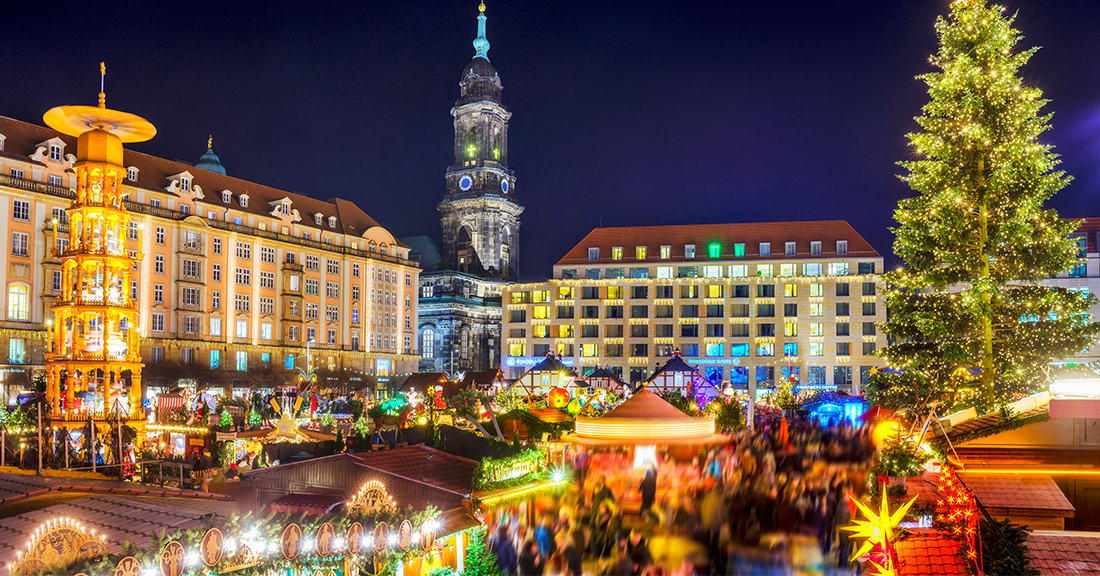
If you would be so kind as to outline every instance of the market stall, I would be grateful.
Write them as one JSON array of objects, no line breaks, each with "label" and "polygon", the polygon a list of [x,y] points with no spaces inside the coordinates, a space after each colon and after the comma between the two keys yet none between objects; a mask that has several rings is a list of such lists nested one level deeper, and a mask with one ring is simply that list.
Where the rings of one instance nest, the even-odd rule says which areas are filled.
[{"label": "market stall", "polygon": [[715,433],[714,419],[690,417],[659,397],[651,390],[645,388],[600,418],[577,417],[576,434],[564,436],[563,440],[577,445],[577,456],[584,479],[585,500],[590,503],[594,491],[601,482],[610,489],[619,507],[626,513],[636,513],[642,504],[637,488],[649,469],[657,475],[656,501],[680,497],[701,481],[700,463],[694,461],[701,448],[728,441],[728,436]]}]

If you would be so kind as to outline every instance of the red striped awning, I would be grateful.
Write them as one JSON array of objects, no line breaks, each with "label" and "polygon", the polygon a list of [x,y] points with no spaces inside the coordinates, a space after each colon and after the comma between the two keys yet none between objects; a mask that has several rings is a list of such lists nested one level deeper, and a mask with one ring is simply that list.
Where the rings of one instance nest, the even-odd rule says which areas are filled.
[{"label": "red striped awning", "polygon": [[184,408],[185,403],[183,397],[179,394],[157,394],[157,412],[176,410]]}]

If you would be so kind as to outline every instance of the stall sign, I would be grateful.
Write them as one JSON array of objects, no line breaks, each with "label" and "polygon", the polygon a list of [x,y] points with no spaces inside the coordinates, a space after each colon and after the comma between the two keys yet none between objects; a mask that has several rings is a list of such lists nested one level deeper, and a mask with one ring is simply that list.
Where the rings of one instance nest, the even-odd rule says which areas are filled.
[{"label": "stall sign", "polygon": [[489,468],[486,472],[486,481],[492,483],[499,482],[521,477],[538,471],[538,463],[531,460],[518,460],[509,464],[510,465]]},{"label": "stall sign", "polygon": [[190,438],[188,444],[191,446],[205,446],[205,441],[201,438]]},{"label": "stall sign", "polygon": [[215,432],[216,441],[235,441],[237,438],[237,432],[229,432],[225,433],[219,432]]}]

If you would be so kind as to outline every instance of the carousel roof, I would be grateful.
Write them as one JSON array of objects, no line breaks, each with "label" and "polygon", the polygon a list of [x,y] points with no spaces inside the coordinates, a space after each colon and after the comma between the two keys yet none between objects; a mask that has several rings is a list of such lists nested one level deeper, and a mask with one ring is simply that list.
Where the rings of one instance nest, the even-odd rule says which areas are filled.
[{"label": "carousel roof", "polygon": [[715,433],[715,424],[713,418],[694,418],[687,415],[648,389],[642,389],[620,405],[603,416],[598,418],[579,416],[576,421],[576,434],[566,438],[571,441],[587,445],[696,445],[721,443],[727,440],[727,436]]}]

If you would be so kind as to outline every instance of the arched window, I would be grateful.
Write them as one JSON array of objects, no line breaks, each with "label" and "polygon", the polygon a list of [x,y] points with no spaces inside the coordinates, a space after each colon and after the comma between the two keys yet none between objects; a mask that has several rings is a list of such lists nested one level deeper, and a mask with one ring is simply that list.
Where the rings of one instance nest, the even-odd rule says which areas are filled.
[{"label": "arched window", "polygon": [[463,359],[469,358],[470,354],[470,331],[467,327],[461,331],[461,355]]},{"label": "arched window", "polygon": [[30,287],[24,283],[14,282],[9,284],[8,289],[8,309],[7,316],[8,320],[29,321]]},{"label": "arched window", "polygon": [[434,358],[435,329],[429,326],[423,329],[421,335],[421,354],[423,358]]}]

